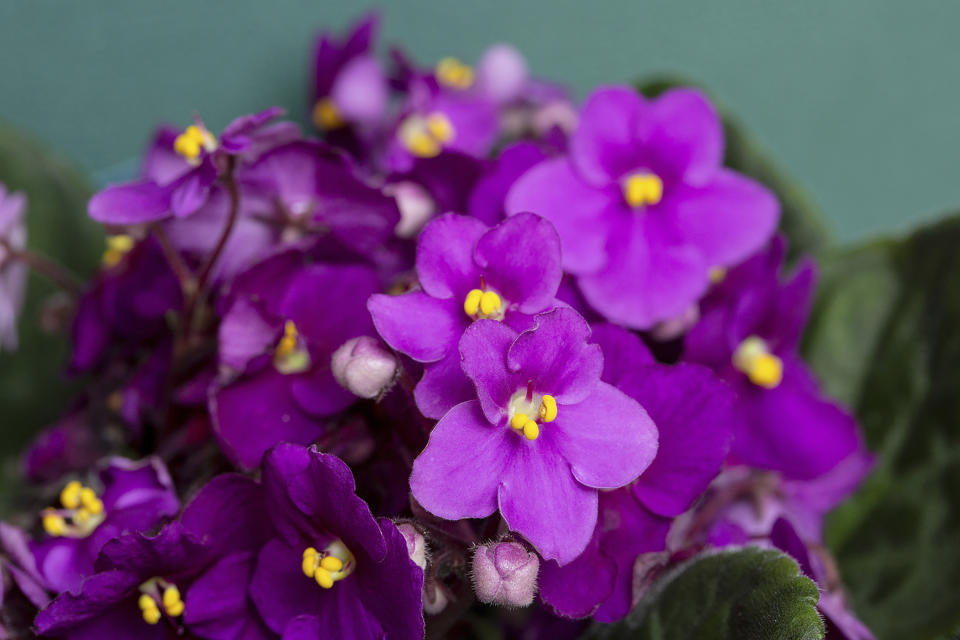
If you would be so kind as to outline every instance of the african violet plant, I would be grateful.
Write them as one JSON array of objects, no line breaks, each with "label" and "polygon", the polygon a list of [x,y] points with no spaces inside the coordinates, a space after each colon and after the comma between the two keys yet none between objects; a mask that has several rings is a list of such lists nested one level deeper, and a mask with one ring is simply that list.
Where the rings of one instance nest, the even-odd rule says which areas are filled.
[{"label": "african violet plant", "polygon": [[[22,509],[1,526],[4,637],[261,639],[474,637],[481,638],[873,638],[852,608],[823,532],[825,515],[855,491],[877,464],[851,411],[823,389],[801,352],[817,279],[815,262],[795,255],[817,246],[818,228],[803,216],[803,199],[763,165],[701,90],[680,86],[597,88],[578,107],[564,88],[532,77],[512,46],[495,45],[473,66],[451,58],[424,69],[396,50],[387,65],[373,54],[376,19],[369,16],[341,40],[325,34],[315,43],[311,133],[306,135],[277,108],[239,117],[218,133],[202,122],[156,129],[136,180],[106,187],[89,199],[88,213],[108,231],[101,267],[81,286],[50,260],[26,248],[30,204],[22,194],[0,187],[0,347],[15,350],[28,266],[71,293],[69,374],[87,381],[62,419],[41,433],[23,456]],[[864,379],[868,348],[856,352],[845,379],[829,367],[837,337],[808,346],[834,389],[861,408],[863,387],[837,380]],[[814,337],[846,297],[835,257],[826,306],[815,313]],[[847,312],[838,330],[855,346],[858,332],[875,336],[889,304],[864,324]],[[947,628],[949,618],[933,611],[927,628]],[[857,508],[864,524],[882,497]]]}]

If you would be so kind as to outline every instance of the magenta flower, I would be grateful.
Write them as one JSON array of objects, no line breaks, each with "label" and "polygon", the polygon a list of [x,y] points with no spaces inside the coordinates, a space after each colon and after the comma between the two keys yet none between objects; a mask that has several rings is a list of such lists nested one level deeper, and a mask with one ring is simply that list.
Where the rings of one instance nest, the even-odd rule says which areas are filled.
[{"label": "magenta flower", "polygon": [[92,197],[88,205],[90,218],[106,224],[123,225],[146,223],[171,217],[184,217],[192,214],[205,204],[216,181],[229,170],[233,158],[248,160],[275,145],[288,141],[298,134],[295,125],[282,123],[267,127],[269,122],[283,113],[282,109],[275,107],[255,114],[237,118],[224,129],[219,138],[215,137],[200,120],[172,139],[170,134],[161,132],[162,138],[168,141],[170,145],[155,145],[147,159],[145,177],[129,183],[109,186]]},{"label": "magenta flower", "polygon": [[757,249],[774,231],[780,207],[772,194],[757,183],[722,167],[723,135],[721,123],[712,106],[697,90],[672,89],[653,101],[626,87],[607,87],[592,93],[584,106],[567,155],[541,163],[522,176],[507,195],[507,214],[531,210],[555,222],[564,244],[564,268],[575,275],[587,302],[609,320],[641,330],[679,315],[708,288],[710,268],[734,265]]},{"label": "magenta flower", "polygon": [[421,289],[399,296],[373,295],[367,304],[377,330],[390,346],[425,364],[425,371],[415,391],[416,403],[423,414],[438,419],[455,405],[474,396],[471,386],[461,370],[457,345],[465,329],[478,318],[501,320],[519,331],[531,326],[531,315],[552,308],[561,277],[560,240],[550,223],[533,214],[519,215],[491,229],[473,218],[449,214],[430,222],[419,237],[416,264]]},{"label": "magenta flower", "polygon": [[429,512],[449,520],[486,517],[499,509],[510,528],[525,536],[544,557],[566,565],[581,553],[591,538],[597,519],[598,490],[622,487],[637,478],[652,462],[657,450],[657,429],[640,405],[600,378],[604,358],[598,345],[588,344],[591,329],[577,313],[564,307],[536,316],[534,327],[519,334],[505,324],[482,319],[466,330],[460,342],[463,370],[476,387],[476,398],[455,406],[437,423],[423,452],[415,461],[410,482],[413,495]]},{"label": "magenta flower", "polygon": [[737,408],[738,422],[730,455],[732,462],[781,472],[792,478],[809,479],[827,472],[861,446],[857,424],[850,414],[823,394],[813,376],[799,356],[798,347],[809,309],[815,276],[812,264],[803,264],[788,282],[781,282],[780,274],[785,252],[784,240],[777,238],[770,247],[729,272],[701,303],[701,320],[686,337],[684,358],[710,367],[733,386],[738,395]]}]

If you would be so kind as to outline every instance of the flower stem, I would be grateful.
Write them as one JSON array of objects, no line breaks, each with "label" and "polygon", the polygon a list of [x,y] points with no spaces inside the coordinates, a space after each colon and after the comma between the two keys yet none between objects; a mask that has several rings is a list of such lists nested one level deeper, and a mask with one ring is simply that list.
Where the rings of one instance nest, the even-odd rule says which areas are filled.
[{"label": "flower stem", "polygon": [[169,265],[174,272],[178,279],[184,292],[191,292],[195,289],[193,274],[173,245],[168,235],[162,225],[157,224],[152,227],[152,233],[157,240],[166,258]]},{"label": "flower stem", "polygon": [[11,259],[20,260],[31,269],[72,295],[79,295],[82,290],[82,282],[72,273],[63,266],[44,255],[24,249],[14,249],[4,240],[0,239],[0,243]]}]

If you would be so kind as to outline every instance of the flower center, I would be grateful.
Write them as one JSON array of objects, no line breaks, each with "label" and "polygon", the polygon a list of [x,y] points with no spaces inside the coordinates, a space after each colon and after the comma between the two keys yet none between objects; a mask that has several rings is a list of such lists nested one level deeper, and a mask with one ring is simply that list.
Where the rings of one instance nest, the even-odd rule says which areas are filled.
[{"label": "flower center", "polygon": [[557,403],[553,396],[546,394],[535,394],[532,389],[532,382],[529,382],[526,389],[521,389],[514,393],[509,403],[508,410],[508,424],[516,431],[523,434],[528,440],[536,440],[539,436],[541,423],[549,423],[556,419],[558,411]]},{"label": "flower center", "polygon": [[293,321],[287,320],[284,325],[284,332],[274,351],[274,365],[278,371],[284,374],[302,373],[311,367],[310,355]]},{"label": "flower center", "polygon": [[768,389],[772,389],[778,386],[782,380],[783,374],[782,359],[770,353],[769,348],[765,341],[755,335],[744,340],[737,348],[733,355],[733,363],[734,367],[746,374],[752,383]]},{"label": "flower center", "polygon": [[456,58],[452,57],[445,57],[438,62],[435,69],[435,77],[440,84],[457,89],[466,89],[473,85],[474,79],[474,73],[473,69]]},{"label": "flower center", "polygon": [[302,560],[302,569],[305,576],[314,579],[318,585],[325,589],[331,588],[335,582],[342,580],[352,574],[356,567],[356,562],[354,556],[340,540],[336,540],[325,547],[324,551],[319,551],[313,547],[309,547],[304,550]]},{"label": "flower center", "polygon": [[102,255],[102,265],[108,269],[120,263],[124,257],[135,246],[135,241],[131,236],[123,234],[111,235],[106,237],[106,248]]},{"label": "flower center", "polygon": [[83,538],[88,536],[105,520],[104,503],[99,499],[94,490],[83,485],[78,481],[71,481],[63,489],[60,494],[61,509],[47,509],[43,511],[41,520],[43,528],[49,535],[76,538]]},{"label": "flower center", "polygon": [[506,306],[500,296],[495,292],[487,289],[481,277],[481,289],[471,289],[465,297],[463,306],[465,314],[475,320],[484,318],[487,319],[502,320],[505,314]]},{"label": "flower center", "polygon": [[330,98],[325,97],[317,101],[312,111],[312,119],[317,128],[324,130],[331,130],[339,128],[346,124],[339,110]]},{"label": "flower center", "polygon": [[174,585],[160,578],[153,578],[140,585],[139,589],[141,593],[138,603],[143,620],[151,625],[157,624],[162,617],[161,608],[170,618],[176,618],[183,614],[185,606],[178,588]]},{"label": "flower center", "polygon": [[661,201],[663,193],[663,182],[657,175],[647,172],[638,172],[628,176],[622,183],[624,198],[630,207],[640,207],[648,205],[655,205]]},{"label": "flower center", "polygon": [[174,150],[191,164],[195,165],[199,163],[199,159],[202,151],[213,152],[217,147],[217,142],[215,137],[204,127],[195,124],[187,127],[174,141]]},{"label": "flower center", "polygon": [[455,128],[447,116],[440,112],[433,112],[426,116],[412,115],[404,120],[399,129],[399,137],[408,151],[415,156],[427,158],[437,156],[443,150],[443,145],[452,141],[456,134]]}]

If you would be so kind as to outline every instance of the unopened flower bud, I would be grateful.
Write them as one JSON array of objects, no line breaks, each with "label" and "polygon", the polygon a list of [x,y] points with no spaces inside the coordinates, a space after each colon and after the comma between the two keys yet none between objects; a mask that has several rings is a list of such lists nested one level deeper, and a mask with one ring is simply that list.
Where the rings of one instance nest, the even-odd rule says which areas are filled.
[{"label": "unopened flower bud", "polygon": [[444,587],[435,580],[428,580],[424,582],[423,593],[423,608],[425,613],[429,615],[436,615],[443,611],[449,602],[449,598]]},{"label": "unopened flower bud", "polygon": [[540,560],[536,554],[528,551],[523,545],[513,542],[502,542],[489,545],[478,546],[474,554],[472,573],[475,593],[480,601],[491,604],[522,607],[528,606],[533,602]]},{"label": "unopened flower bud", "polygon": [[371,399],[379,396],[391,386],[395,378],[398,364],[395,356],[376,339],[368,336],[362,336],[347,341],[333,353],[331,363],[333,374],[339,384],[359,397]]},{"label": "unopened flower bud", "polygon": [[417,235],[423,227],[437,212],[436,202],[430,193],[420,184],[410,181],[402,181],[385,184],[382,191],[395,198],[401,218],[395,230],[397,236],[403,238],[411,238]]},{"label": "unopened flower bud", "polygon": [[425,538],[411,523],[399,523],[397,528],[403,536],[406,542],[409,556],[421,569],[426,569],[427,562],[426,558],[427,550]]}]

